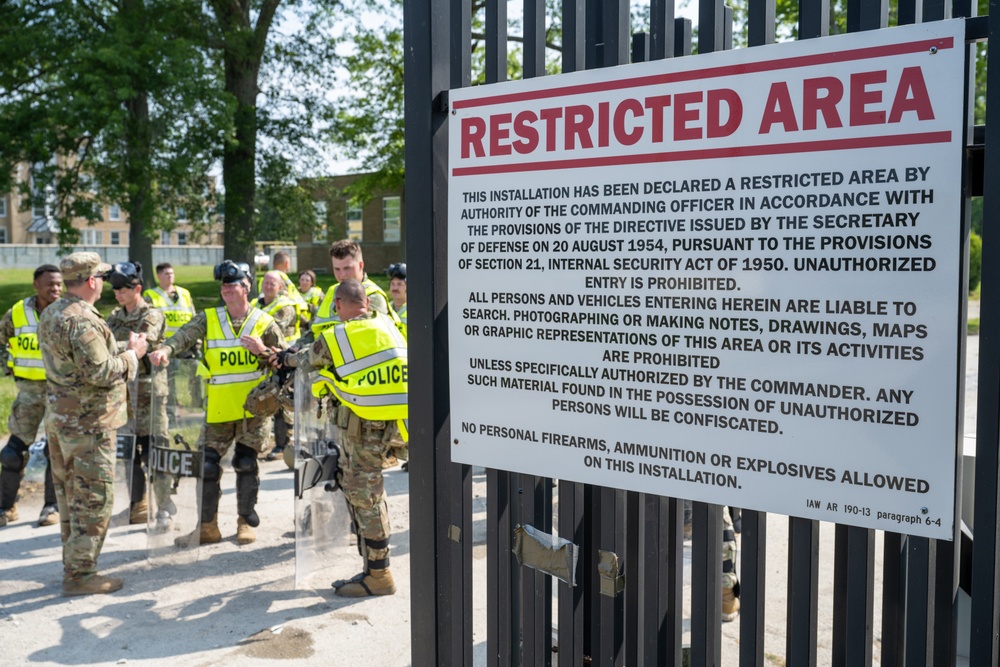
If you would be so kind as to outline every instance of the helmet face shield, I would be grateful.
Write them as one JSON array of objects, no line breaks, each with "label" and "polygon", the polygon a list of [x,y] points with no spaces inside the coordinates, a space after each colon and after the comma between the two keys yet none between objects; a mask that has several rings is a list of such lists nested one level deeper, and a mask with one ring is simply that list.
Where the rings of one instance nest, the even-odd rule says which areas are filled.
[{"label": "helmet face shield", "polygon": [[111,271],[107,273],[105,278],[115,290],[141,285],[142,279],[142,273],[141,264],[130,262],[113,264]]}]

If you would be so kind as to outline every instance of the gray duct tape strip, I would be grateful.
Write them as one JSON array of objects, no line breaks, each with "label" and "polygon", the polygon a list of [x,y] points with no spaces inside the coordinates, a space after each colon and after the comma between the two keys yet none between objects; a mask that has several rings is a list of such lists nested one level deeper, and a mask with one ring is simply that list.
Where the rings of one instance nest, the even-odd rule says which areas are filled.
[{"label": "gray duct tape strip", "polygon": [[577,585],[575,580],[579,550],[578,546],[567,540],[538,530],[529,524],[515,528],[513,552],[520,564],[549,574],[572,586]]},{"label": "gray duct tape strip", "polygon": [[600,594],[610,597],[615,597],[624,590],[625,584],[625,580],[624,576],[620,574],[618,556],[614,552],[599,550],[598,574],[599,576],[599,590]]}]

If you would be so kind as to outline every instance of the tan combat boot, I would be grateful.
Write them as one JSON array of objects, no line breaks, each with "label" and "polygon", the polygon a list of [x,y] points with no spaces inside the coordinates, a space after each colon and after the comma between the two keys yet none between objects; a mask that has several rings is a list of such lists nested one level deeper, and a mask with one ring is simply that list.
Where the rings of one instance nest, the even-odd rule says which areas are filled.
[{"label": "tan combat boot", "polygon": [[221,542],[221,533],[218,526],[218,518],[217,515],[210,521],[201,523],[199,539],[200,544],[211,544]]},{"label": "tan combat boot", "polygon": [[362,597],[391,595],[395,593],[396,589],[390,568],[383,569],[372,569],[366,574],[361,574],[348,581],[335,583],[335,594],[344,597]]},{"label": "tan combat boot", "polygon": [[79,578],[72,578],[64,579],[62,587],[62,595],[66,597],[99,594],[105,594],[112,593],[121,589],[124,581],[120,578],[106,576],[98,574],[94,574]]},{"label": "tan combat boot", "polygon": [[735,592],[733,588],[724,588],[722,591],[722,608],[721,621],[728,622],[735,620],[739,614],[740,604],[739,598],[736,597]]},{"label": "tan combat boot", "polygon": [[37,525],[41,527],[55,525],[59,523],[60,517],[57,506],[53,505],[45,505],[41,511]]},{"label": "tan combat boot", "polygon": [[129,523],[132,524],[146,524],[147,522],[148,505],[146,495],[141,500],[132,504],[130,508]]},{"label": "tan combat boot", "polygon": [[6,510],[0,510],[0,526],[4,526],[18,520],[19,515],[16,503],[10,508]]},{"label": "tan combat boot", "polygon": [[256,536],[254,528],[249,525],[243,517],[239,517],[237,524],[237,542],[241,545],[246,545],[255,542]]}]

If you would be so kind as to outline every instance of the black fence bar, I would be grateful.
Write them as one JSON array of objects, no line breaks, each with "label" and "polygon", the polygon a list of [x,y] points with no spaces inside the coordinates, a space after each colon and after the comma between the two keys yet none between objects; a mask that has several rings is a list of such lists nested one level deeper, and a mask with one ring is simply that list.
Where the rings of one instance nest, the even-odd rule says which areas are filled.
[{"label": "black fence bar", "polygon": [[[471,516],[468,467],[451,465],[449,406],[447,324],[447,159],[447,90],[468,83],[468,55],[450,48],[456,39],[469,40],[471,25],[459,25],[464,14],[460,0],[417,0],[404,6],[405,33],[406,145],[406,185],[411,194],[406,200],[407,219],[413,221],[407,240],[407,256],[424,273],[410,292],[411,316],[410,343],[420,353],[414,356],[409,432],[416,454],[410,466],[410,516],[423,518],[411,524],[412,641],[423,649],[412,657],[415,667],[472,665],[472,626],[465,619],[472,617],[471,574],[471,524],[464,517]],[[454,521],[469,528],[465,541],[449,539],[446,526]]]},{"label": "black fence bar", "polygon": [[[932,661],[936,667],[951,667],[955,665],[957,656],[958,570],[960,538],[952,541],[936,540],[931,541],[931,548],[935,550],[934,595],[933,631],[934,639]],[[960,501],[957,507],[961,507]]]},{"label": "black fence bar", "polygon": [[740,631],[740,667],[763,667],[764,663],[765,594],[766,588],[766,547],[767,513],[751,510],[743,510],[742,521],[740,568],[741,590]]},{"label": "black fence bar", "polygon": [[921,23],[923,18],[923,5],[921,0],[899,0],[897,8],[897,21],[899,25],[908,25]]},{"label": "black fence bar", "polygon": [[511,542],[510,538],[513,529],[511,517],[513,500],[510,487],[511,473],[488,469],[487,473],[487,600],[487,663],[493,667],[513,664],[511,640],[513,623],[512,610],[516,605],[512,597],[514,591],[509,564]]},{"label": "black fence bar", "polygon": [[[642,521],[645,505],[645,494],[627,493],[625,497],[625,527],[624,544],[625,562],[624,648],[625,664],[639,664],[641,615],[647,613],[646,602],[641,589],[657,579],[656,572],[647,572],[643,566],[643,550],[639,543],[644,528]],[[656,613],[654,603],[652,613]]]},{"label": "black fence bar", "polygon": [[545,67],[546,44],[545,35],[545,0],[524,0],[523,17],[524,32],[523,69],[523,75],[525,79],[544,76],[546,72]]},{"label": "black fence bar", "polygon": [[923,0],[923,18],[924,22],[945,19],[952,17],[952,0]]},{"label": "black fence bar", "polygon": [[972,0],[953,0],[952,9],[952,17],[976,17],[978,8],[976,3],[972,2]]},{"label": "black fence bar", "polygon": [[720,628],[721,620],[722,538],[723,526],[721,506],[694,501],[692,505],[693,534],[691,564],[691,664],[696,667],[719,664],[721,656],[721,641]]},{"label": "black fence bar", "polygon": [[883,28],[888,26],[888,0],[853,0],[847,3],[847,32],[856,32]]},{"label": "black fence bar", "polygon": [[683,501],[678,498],[661,499],[660,511],[666,513],[666,521],[661,523],[661,543],[666,545],[666,562],[663,567],[658,589],[660,605],[664,612],[658,643],[661,648],[658,653],[662,660],[661,664],[681,665],[683,616]]},{"label": "black fence bar", "polygon": [[629,3],[625,0],[603,0],[603,34],[603,53],[601,66],[606,67],[629,63],[630,32]]},{"label": "black fence bar", "polygon": [[486,29],[485,48],[485,79],[488,84],[507,80],[507,7],[505,0],[485,0],[485,25]]},{"label": "black fence bar", "polygon": [[874,602],[874,530],[844,525],[837,525],[835,530],[834,592],[832,662],[835,667],[870,667],[872,663],[873,618]]},{"label": "black fence bar", "polygon": [[813,667],[817,664],[818,582],[819,522],[813,520],[791,517],[789,521],[788,540],[788,571],[786,637],[786,664],[802,667]]},{"label": "black fence bar", "polygon": [[[552,617],[551,603],[552,599],[552,581],[549,575],[533,569],[520,568],[521,617],[520,624],[521,631],[522,665],[550,665],[552,660],[551,641]],[[521,523],[531,525],[546,533],[552,533],[552,484],[551,479],[521,474],[520,500],[521,504]]]},{"label": "black fence bar", "polygon": [[933,645],[933,591],[934,554],[930,547],[930,539],[911,536],[907,538],[907,581],[905,623],[905,664],[909,667],[932,667]]},{"label": "black fence bar", "polygon": [[906,564],[907,538],[899,533],[885,532],[883,539],[883,576],[882,599],[881,654],[881,664],[886,666],[903,665],[904,655],[906,586],[907,570]]},{"label": "black fence bar", "polygon": [[723,0],[705,0],[699,3],[698,44],[698,54],[710,53],[723,50],[724,30],[723,25],[725,14]]},{"label": "black fence bar", "polygon": [[775,43],[775,15],[776,11],[775,0],[759,0],[761,1],[748,3],[747,15],[748,35],[748,46],[756,46]]},{"label": "black fence bar", "polygon": [[807,39],[827,36],[829,32],[830,13],[829,0],[799,0],[799,16],[798,39]]},{"label": "black fence bar", "polygon": [[[983,232],[978,403],[977,414],[974,545],[973,555],[970,665],[996,666],[1000,660],[998,637],[1000,630],[1000,615],[997,602],[1000,597],[1000,577],[997,554],[1000,546],[1000,524],[998,518],[1000,479],[1000,458],[997,451],[1000,438],[1000,302],[1000,200],[993,185],[1000,182],[1000,149],[994,151],[987,142],[984,160]],[[986,126],[1000,127],[1000,48],[992,48],[987,53]],[[990,15],[988,38],[1000,40],[1000,22]]]},{"label": "black fence bar", "polygon": [[692,23],[690,19],[684,18],[676,18],[674,24],[675,29],[674,36],[674,57],[691,56],[693,47],[692,42]]},{"label": "black fence bar", "polygon": [[567,73],[584,69],[586,52],[585,47],[585,27],[586,5],[585,0],[563,0],[562,7],[563,30],[562,37],[562,72]]},{"label": "black fence bar", "polygon": [[648,33],[642,32],[633,33],[632,41],[631,56],[631,62],[635,63],[646,62],[650,61],[650,39]]},{"label": "black fence bar", "polygon": [[[591,618],[591,650],[592,664],[620,666],[624,664],[624,612],[624,596],[620,593],[608,591],[609,587],[614,587],[614,583],[606,578],[619,574],[625,549],[624,536],[625,491],[604,487],[592,487],[591,502],[587,505],[592,517],[593,545],[595,560],[599,558],[598,551],[615,553],[619,558],[619,572],[603,572],[604,582],[599,568],[595,568],[590,574],[597,582],[591,589],[597,593],[592,599],[593,607]],[[606,591],[601,593],[602,583]]]},{"label": "black fence bar", "polygon": [[658,60],[674,56],[674,21],[675,13],[674,0],[650,0],[650,39],[649,60]]},{"label": "black fence bar", "polygon": [[[576,573],[577,585],[571,586],[561,581],[558,586],[558,667],[578,667],[584,663],[584,577],[578,564]],[[558,510],[559,535],[575,544],[582,549],[584,545],[584,485],[560,480],[558,486],[559,505]],[[582,552],[579,561],[584,561]]]}]

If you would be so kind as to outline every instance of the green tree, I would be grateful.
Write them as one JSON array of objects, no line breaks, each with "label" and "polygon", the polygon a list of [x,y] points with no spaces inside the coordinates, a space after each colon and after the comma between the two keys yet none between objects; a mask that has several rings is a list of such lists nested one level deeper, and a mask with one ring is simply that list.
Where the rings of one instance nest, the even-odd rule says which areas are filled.
[{"label": "green tree", "polygon": [[[212,145],[224,120],[223,106],[213,90],[214,64],[204,56],[196,30],[201,5],[193,0],[21,0],[0,5],[0,53],[4,53],[4,67],[0,68],[0,191],[10,191],[18,184],[26,206],[43,204],[48,186],[55,195],[53,210],[62,247],[78,242],[78,232],[71,225],[72,219],[100,220],[103,205],[117,204],[129,214],[130,257],[150,267],[152,239],[158,229],[171,227],[180,208],[191,218],[202,219],[208,205],[204,176],[213,157]],[[15,184],[15,166],[23,161],[32,165],[31,182]]]}]

